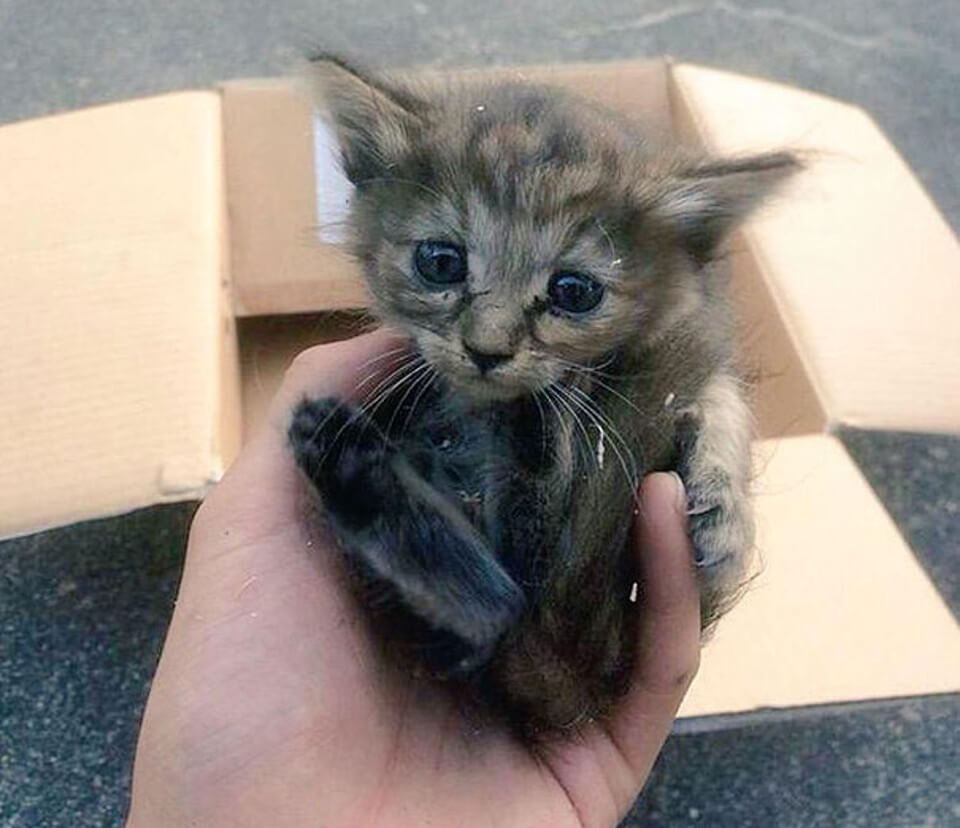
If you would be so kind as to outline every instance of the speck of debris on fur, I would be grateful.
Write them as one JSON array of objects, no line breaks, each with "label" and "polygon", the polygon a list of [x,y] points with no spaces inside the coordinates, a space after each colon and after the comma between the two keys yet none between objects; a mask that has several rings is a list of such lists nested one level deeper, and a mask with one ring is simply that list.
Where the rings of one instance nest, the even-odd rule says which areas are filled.
[{"label": "speck of debris on fur", "polygon": [[465,505],[479,505],[482,501],[482,492],[469,492],[461,489],[458,493]]}]

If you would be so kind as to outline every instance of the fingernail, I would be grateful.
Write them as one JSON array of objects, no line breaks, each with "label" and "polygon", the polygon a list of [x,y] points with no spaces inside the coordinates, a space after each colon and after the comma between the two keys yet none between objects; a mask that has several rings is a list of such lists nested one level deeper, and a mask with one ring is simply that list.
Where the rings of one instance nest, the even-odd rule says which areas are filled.
[{"label": "fingernail", "polygon": [[687,510],[687,500],[684,483],[678,473],[671,471],[668,473],[674,482],[675,494],[675,507],[680,515],[685,515]]}]

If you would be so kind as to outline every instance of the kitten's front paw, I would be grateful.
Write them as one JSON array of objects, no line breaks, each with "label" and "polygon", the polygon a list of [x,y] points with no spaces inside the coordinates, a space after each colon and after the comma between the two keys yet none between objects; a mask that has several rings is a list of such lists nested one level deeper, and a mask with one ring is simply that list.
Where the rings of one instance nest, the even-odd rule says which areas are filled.
[{"label": "kitten's front paw", "polygon": [[298,465],[324,497],[334,497],[342,493],[362,491],[362,477],[381,461],[384,445],[378,430],[372,425],[364,413],[333,398],[304,399],[295,408],[288,431],[288,439]]},{"label": "kitten's front paw", "polygon": [[294,410],[288,430],[288,438],[299,466],[313,479],[320,468],[331,459],[329,455],[335,443],[350,426],[355,412],[334,398],[312,399],[304,398]]},{"label": "kitten's front paw", "polygon": [[689,530],[694,549],[694,558],[697,566],[704,569],[726,566],[735,566],[746,557],[753,543],[753,520],[751,510],[745,493],[737,494],[721,472],[716,471],[711,474],[694,476],[684,480],[687,492]]},{"label": "kitten's front paw", "polygon": [[732,442],[715,433],[705,433],[701,422],[692,417],[683,419],[678,425],[680,451],[679,472],[687,491],[688,525],[701,587],[702,622],[706,627],[724,612],[738,595],[747,578],[754,544],[754,522],[746,479],[746,461],[739,453],[726,451]]},{"label": "kitten's front paw", "polygon": [[701,625],[705,629],[711,626],[739,597],[747,581],[754,540],[754,524],[751,506],[746,492],[737,492],[729,483],[725,483],[720,473],[685,480],[688,498],[688,525],[700,584],[701,600]]}]

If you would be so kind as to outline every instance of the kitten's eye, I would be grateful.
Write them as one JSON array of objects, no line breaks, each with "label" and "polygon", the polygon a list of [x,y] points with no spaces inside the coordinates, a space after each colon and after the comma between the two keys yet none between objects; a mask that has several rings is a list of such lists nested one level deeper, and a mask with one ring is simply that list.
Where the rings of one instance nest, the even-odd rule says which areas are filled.
[{"label": "kitten's eye", "polygon": [[413,265],[418,274],[427,281],[434,284],[445,285],[463,281],[467,277],[467,252],[457,245],[445,242],[428,240],[418,242],[415,248],[413,256]]},{"label": "kitten's eye", "polygon": [[570,313],[580,314],[594,309],[600,302],[604,294],[604,286],[588,274],[575,272],[558,272],[551,276],[548,286],[548,293],[552,307]]}]

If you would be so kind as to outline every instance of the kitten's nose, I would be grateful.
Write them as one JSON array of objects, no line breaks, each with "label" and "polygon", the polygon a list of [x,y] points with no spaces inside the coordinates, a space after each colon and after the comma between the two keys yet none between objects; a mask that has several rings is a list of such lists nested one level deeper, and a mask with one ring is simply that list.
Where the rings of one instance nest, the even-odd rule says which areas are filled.
[{"label": "kitten's nose", "polygon": [[497,353],[480,351],[473,348],[464,341],[464,349],[481,373],[486,373],[497,366],[509,360],[514,355],[510,353]]}]

